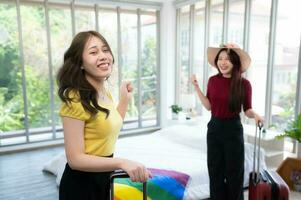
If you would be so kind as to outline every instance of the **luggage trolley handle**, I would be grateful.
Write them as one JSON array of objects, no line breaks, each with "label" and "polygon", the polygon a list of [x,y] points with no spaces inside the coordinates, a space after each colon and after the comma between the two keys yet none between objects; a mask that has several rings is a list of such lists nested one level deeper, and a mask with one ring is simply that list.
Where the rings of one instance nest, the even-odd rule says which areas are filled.
[{"label": "luggage trolley handle", "polygon": [[[261,135],[263,127],[263,124],[259,122],[258,126],[257,124],[256,126],[254,147],[253,162],[253,170],[252,177],[254,181],[255,179],[255,167],[256,151],[256,147],[257,149],[257,161],[256,178],[256,182],[260,181],[259,180],[259,173],[260,159],[260,155],[261,139]],[[259,128],[258,145],[257,144],[257,129]]]},{"label": "luggage trolley handle", "polygon": [[[117,178],[129,178],[129,176],[125,171],[121,170],[117,170],[113,172],[112,172],[110,176],[110,200],[114,200],[114,179]],[[147,200],[147,182],[143,182],[143,200]]]}]

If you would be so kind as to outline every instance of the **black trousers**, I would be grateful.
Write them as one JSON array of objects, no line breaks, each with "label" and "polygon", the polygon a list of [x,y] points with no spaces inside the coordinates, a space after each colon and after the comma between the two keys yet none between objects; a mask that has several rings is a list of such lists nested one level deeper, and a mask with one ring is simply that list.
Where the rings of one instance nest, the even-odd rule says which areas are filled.
[{"label": "black trousers", "polygon": [[208,124],[207,141],[207,163],[210,181],[210,199],[215,200],[243,200],[243,189],[244,167],[244,149],[243,128],[239,116],[234,118],[228,119],[220,119],[212,117]]},{"label": "black trousers", "polygon": [[109,179],[111,172],[87,172],[75,170],[71,169],[67,162],[60,184],[59,191],[59,200],[109,200],[110,190],[110,181]]}]

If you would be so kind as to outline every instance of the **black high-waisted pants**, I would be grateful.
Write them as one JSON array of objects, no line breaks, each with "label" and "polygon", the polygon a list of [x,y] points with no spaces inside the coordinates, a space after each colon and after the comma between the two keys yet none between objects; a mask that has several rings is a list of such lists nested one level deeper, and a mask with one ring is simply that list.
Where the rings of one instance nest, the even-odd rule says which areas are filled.
[{"label": "black high-waisted pants", "polygon": [[207,139],[207,163],[210,181],[210,199],[215,200],[243,200],[243,189],[244,167],[244,148],[243,129],[239,115],[238,117],[227,119],[220,119],[212,117],[208,124]]},{"label": "black high-waisted pants", "polygon": [[[60,184],[59,191],[59,200],[109,200],[110,188],[110,176],[111,172],[87,172],[76,170],[71,169],[67,162]],[[112,155],[107,157],[112,157]]]}]

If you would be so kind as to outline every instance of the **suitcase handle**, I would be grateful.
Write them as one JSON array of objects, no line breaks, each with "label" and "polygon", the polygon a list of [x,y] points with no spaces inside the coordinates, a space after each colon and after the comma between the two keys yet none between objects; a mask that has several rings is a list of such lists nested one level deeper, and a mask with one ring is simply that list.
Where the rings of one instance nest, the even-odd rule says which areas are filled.
[{"label": "suitcase handle", "polygon": [[[114,200],[114,179],[117,178],[129,178],[129,176],[125,171],[121,170],[117,170],[113,172],[112,172],[110,176],[110,200]],[[143,182],[143,200],[147,200],[147,182]]]},{"label": "suitcase handle", "polygon": [[[253,170],[252,177],[254,181],[256,177],[256,182],[260,181],[259,180],[259,170],[260,158],[260,154],[261,138],[261,134],[263,129],[263,125],[260,121],[257,125],[256,123],[255,138],[254,146],[253,163]],[[257,174],[255,177],[255,165],[256,151],[256,147],[257,149],[257,167],[256,174]],[[259,127],[258,145],[257,147],[257,131]]]}]

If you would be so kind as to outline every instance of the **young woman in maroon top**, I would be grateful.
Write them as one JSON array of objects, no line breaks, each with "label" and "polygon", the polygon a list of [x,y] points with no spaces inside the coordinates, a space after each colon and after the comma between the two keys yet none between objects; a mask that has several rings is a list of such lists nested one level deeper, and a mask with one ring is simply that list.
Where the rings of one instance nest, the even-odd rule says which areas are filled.
[{"label": "young woman in maroon top", "polygon": [[208,61],[212,66],[218,68],[218,73],[209,79],[206,97],[200,89],[195,74],[192,78],[192,82],[201,102],[206,109],[211,111],[212,117],[208,124],[207,137],[207,163],[210,181],[210,198],[213,200],[243,200],[244,157],[244,148],[243,129],[239,115],[242,109],[247,117],[255,119],[256,124],[263,123],[263,119],[252,110],[252,89],[249,81],[242,77],[242,73],[246,71],[250,64],[251,60],[248,54],[237,46],[233,44],[228,44],[221,48],[215,48],[209,47],[207,51]]}]

